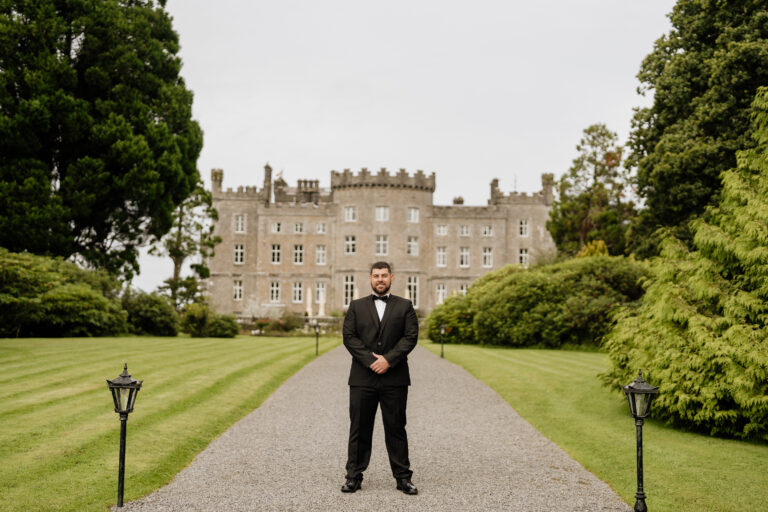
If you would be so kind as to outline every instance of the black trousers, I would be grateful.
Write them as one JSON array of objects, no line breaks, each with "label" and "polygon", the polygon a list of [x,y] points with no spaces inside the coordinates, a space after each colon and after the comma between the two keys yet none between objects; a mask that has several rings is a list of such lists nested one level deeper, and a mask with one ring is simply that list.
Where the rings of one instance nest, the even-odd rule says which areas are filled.
[{"label": "black trousers", "polygon": [[346,477],[361,480],[370,460],[374,423],[377,407],[381,406],[385,437],[385,441],[392,473],[395,478],[411,478],[412,474],[408,453],[408,442],[405,428],[408,386],[380,387],[350,386],[350,431],[348,447],[348,458],[346,466]]}]

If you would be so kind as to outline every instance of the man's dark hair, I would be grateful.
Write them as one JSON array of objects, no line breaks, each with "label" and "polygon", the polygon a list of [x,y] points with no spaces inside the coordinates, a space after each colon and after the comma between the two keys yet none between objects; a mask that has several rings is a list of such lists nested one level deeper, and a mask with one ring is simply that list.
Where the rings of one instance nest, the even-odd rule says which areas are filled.
[{"label": "man's dark hair", "polygon": [[372,273],[374,269],[387,269],[390,274],[392,274],[392,270],[390,264],[387,262],[383,261],[379,261],[372,264],[371,268],[369,273]]}]

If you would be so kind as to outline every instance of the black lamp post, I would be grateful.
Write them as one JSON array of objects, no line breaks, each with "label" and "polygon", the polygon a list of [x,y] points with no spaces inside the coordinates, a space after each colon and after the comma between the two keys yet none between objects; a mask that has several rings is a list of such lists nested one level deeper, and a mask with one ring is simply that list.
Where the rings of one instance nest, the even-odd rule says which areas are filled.
[{"label": "black lamp post", "polygon": [[444,342],[445,328],[445,324],[442,324],[440,328],[441,351],[441,358],[444,358]]},{"label": "black lamp post", "polygon": [[645,418],[649,416],[651,402],[659,392],[657,387],[651,386],[643,380],[640,369],[638,375],[634,382],[628,385],[623,387],[629,403],[631,417],[635,418],[637,442],[637,478],[638,484],[636,495],[636,502],[634,508],[635,512],[647,512],[647,507],[645,501],[645,496],[643,488],[643,470],[642,447],[642,428]]},{"label": "black lamp post", "polygon": [[118,496],[117,507],[123,507],[123,501],[125,462],[126,426],[128,415],[133,410],[137,394],[141,387],[143,381],[137,381],[131,377],[127,370],[127,363],[125,363],[123,372],[114,380],[107,380],[108,387],[112,394],[116,413],[120,415],[121,426],[120,443],[118,485]]},{"label": "black lamp post", "polygon": [[320,355],[319,354],[319,333],[320,327],[318,322],[317,319],[313,319],[312,325],[313,325],[316,337],[316,356]]}]

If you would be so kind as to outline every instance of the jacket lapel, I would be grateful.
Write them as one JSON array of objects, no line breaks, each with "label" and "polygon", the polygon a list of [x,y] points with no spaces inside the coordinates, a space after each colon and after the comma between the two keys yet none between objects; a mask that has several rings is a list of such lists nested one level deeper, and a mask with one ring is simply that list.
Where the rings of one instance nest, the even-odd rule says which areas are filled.
[{"label": "jacket lapel", "polygon": [[379,327],[379,338],[383,331],[387,321],[391,315],[391,311],[395,306],[396,299],[395,301],[394,295],[390,294],[390,296],[385,309],[384,314],[381,320],[381,323]]},{"label": "jacket lapel", "polygon": [[[374,325],[379,329],[380,327],[380,322],[377,310],[372,295],[366,300],[366,304],[369,314],[371,315],[371,319]],[[386,315],[386,309],[385,311],[385,317]]]}]

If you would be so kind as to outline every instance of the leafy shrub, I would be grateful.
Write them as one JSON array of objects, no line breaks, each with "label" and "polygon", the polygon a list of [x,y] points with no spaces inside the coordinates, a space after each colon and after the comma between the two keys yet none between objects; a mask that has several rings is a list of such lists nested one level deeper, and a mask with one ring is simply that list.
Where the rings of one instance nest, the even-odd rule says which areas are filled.
[{"label": "leafy shrub", "polygon": [[271,320],[266,330],[271,333],[285,333],[301,329],[304,325],[304,317],[292,314],[288,312],[284,312],[280,318]]},{"label": "leafy shrub", "polygon": [[640,280],[647,272],[644,265],[622,257],[596,256],[575,259],[525,270],[511,265],[487,274],[472,285],[466,296],[453,296],[432,311],[427,321],[427,335],[437,342],[440,338],[440,325],[446,325],[445,342],[490,344],[494,345],[559,347],[565,344],[596,345],[612,324],[611,314],[617,306],[634,302],[643,295]]},{"label": "leafy shrub", "polygon": [[207,305],[202,303],[193,303],[186,306],[183,312],[181,329],[194,337],[204,337],[208,336],[208,329],[211,319],[212,313]]},{"label": "leafy shrub", "polygon": [[639,309],[621,311],[617,325],[605,341],[613,367],[604,377],[607,383],[616,388],[631,381],[641,367],[647,381],[661,389],[653,407],[653,415],[670,423],[716,435],[768,440],[768,249],[768,89],[762,88],[754,103],[755,149],[738,152],[738,168],[722,173],[723,190],[718,207],[708,209],[706,219],[693,222],[695,251],[689,251],[686,245],[670,236],[664,239],[662,253],[652,264],[653,279],[648,281],[646,295]]},{"label": "leafy shrub", "polygon": [[103,272],[85,270],[70,262],[57,258],[15,253],[0,248],[0,337],[39,336],[97,336],[121,334],[127,331],[125,315],[116,301],[120,287],[117,280]]},{"label": "leafy shrub", "polygon": [[182,330],[188,333],[193,337],[234,337],[240,332],[240,326],[233,315],[219,315],[210,310],[209,305],[202,303],[194,303],[186,306],[183,313],[182,320]]},{"label": "leafy shrub", "polygon": [[177,336],[179,324],[177,313],[166,298],[153,293],[149,294],[142,292],[137,294],[126,293],[122,301],[123,307],[127,311],[129,325],[133,333],[160,336]]},{"label": "leafy shrub", "polygon": [[33,335],[49,337],[90,336],[104,336],[127,331],[126,314],[115,301],[111,301],[92,288],[84,284],[66,284],[52,289],[40,296],[38,324],[31,328]]},{"label": "leafy shrub", "polygon": [[215,337],[230,338],[234,337],[239,333],[240,327],[234,315],[216,315],[210,322],[208,329],[208,336]]}]

